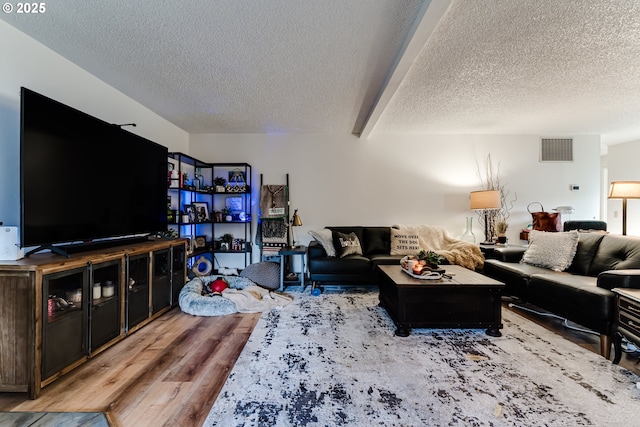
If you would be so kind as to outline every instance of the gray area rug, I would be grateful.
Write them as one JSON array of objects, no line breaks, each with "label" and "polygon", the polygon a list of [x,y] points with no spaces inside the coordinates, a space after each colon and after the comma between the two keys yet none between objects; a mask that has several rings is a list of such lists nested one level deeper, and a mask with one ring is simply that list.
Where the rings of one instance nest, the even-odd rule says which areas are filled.
[{"label": "gray area rug", "polygon": [[281,310],[263,314],[205,422],[204,426],[452,426],[521,426],[628,425],[637,419],[640,406],[640,393],[635,384],[640,380],[638,376],[512,312],[503,309],[503,337],[493,338],[476,329],[414,329],[411,336],[404,338],[394,336],[395,327],[384,309],[378,306],[378,291],[346,291],[339,293],[327,293],[317,297],[293,292],[294,302]]}]

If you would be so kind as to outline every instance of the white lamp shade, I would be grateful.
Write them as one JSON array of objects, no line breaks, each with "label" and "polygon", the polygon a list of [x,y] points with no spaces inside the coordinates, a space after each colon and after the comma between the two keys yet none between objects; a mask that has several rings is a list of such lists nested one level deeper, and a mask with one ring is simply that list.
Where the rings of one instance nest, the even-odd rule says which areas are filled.
[{"label": "white lamp shade", "polygon": [[501,208],[501,196],[499,190],[483,190],[481,191],[475,191],[470,193],[470,209],[474,210],[497,209]]},{"label": "white lamp shade", "polygon": [[607,198],[618,199],[640,199],[640,181],[615,181],[611,183],[609,194]]}]

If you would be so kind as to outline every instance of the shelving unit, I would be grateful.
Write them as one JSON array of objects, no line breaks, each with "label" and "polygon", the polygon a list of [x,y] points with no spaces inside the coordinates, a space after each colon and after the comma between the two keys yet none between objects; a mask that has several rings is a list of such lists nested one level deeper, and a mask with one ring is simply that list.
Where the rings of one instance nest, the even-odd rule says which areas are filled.
[{"label": "shelving unit", "polygon": [[[252,204],[251,195],[251,179],[252,173],[251,166],[247,163],[212,163],[213,178],[222,178],[226,180],[225,187],[215,186],[213,194],[214,213],[212,234],[215,241],[212,251],[215,257],[243,256],[243,263],[245,267],[251,263],[252,246],[251,241],[252,232],[251,209]],[[233,235],[233,241],[224,246],[220,239],[224,235]],[[222,214],[223,210],[229,210],[228,215]],[[222,265],[226,265],[223,259]]]},{"label": "shelving unit", "polygon": [[[252,246],[251,241],[252,230],[251,213],[251,166],[247,163],[207,163],[182,153],[169,153],[168,166],[168,218],[169,228],[174,230],[179,237],[189,238],[193,243],[187,256],[190,268],[203,256],[213,264],[217,261],[217,265],[228,265],[233,261],[238,265],[246,266],[251,263]],[[231,235],[234,239],[223,246],[220,239],[225,235]],[[230,209],[230,219],[223,214],[224,209]],[[243,255],[242,263],[237,263],[237,255]],[[224,180],[224,184],[215,185],[216,179]]]},{"label": "shelving unit", "polygon": [[[174,152],[169,153],[168,166],[168,227],[176,232],[178,237],[185,237],[190,239],[193,243],[188,254],[190,266],[195,258],[204,255],[212,261],[211,250],[213,246],[212,216],[213,212],[213,191],[212,166],[208,163],[204,162],[182,153]],[[197,215],[197,208],[205,207],[207,215],[203,217]]]}]

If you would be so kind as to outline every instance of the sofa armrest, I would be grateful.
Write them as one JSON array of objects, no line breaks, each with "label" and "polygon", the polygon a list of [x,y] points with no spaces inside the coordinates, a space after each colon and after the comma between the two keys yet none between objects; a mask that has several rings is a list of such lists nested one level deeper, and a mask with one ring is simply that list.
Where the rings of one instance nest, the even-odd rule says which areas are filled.
[{"label": "sofa armrest", "polygon": [[327,254],[324,248],[318,241],[314,240],[312,240],[309,244],[307,249],[308,259],[311,260],[311,259],[327,257]]},{"label": "sofa armrest", "polygon": [[493,250],[493,258],[505,262],[518,262],[522,259],[523,255],[527,248],[525,247],[498,247]]},{"label": "sofa armrest", "polygon": [[640,269],[621,269],[619,270],[608,270],[599,274],[597,278],[597,286],[603,288],[610,290],[614,288],[631,288],[640,289]]}]

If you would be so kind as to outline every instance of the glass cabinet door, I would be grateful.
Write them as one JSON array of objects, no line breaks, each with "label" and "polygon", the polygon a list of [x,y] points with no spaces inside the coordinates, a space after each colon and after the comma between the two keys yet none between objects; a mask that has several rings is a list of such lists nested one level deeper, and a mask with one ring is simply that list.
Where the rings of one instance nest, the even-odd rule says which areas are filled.
[{"label": "glass cabinet door", "polygon": [[153,252],[153,267],[152,290],[152,314],[155,314],[159,311],[170,306],[171,304],[171,283],[170,270],[171,266],[170,261],[170,249],[166,249]]},{"label": "glass cabinet door", "polygon": [[174,246],[172,248],[171,284],[172,292],[172,305],[177,305],[180,292],[185,283],[186,272],[185,271],[185,258],[186,254],[184,245]]},{"label": "glass cabinet door", "polygon": [[87,357],[87,311],[89,295],[88,290],[88,269],[84,267],[43,276],[43,324],[42,339],[43,343],[41,377],[45,379],[58,372],[76,361]]},{"label": "glass cabinet door", "polygon": [[120,335],[121,327],[120,321],[121,315],[120,292],[121,288],[122,264],[119,260],[91,265],[91,276],[90,287],[91,301],[89,313],[90,329],[90,351],[93,352],[94,350]]},{"label": "glass cabinet door", "polygon": [[127,331],[148,318],[150,313],[149,306],[149,264],[150,260],[149,255],[145,254],[136,256],[128,257],[126,281],[127,294],[126,305],[127,309],[126,314],[126,327]]}]

